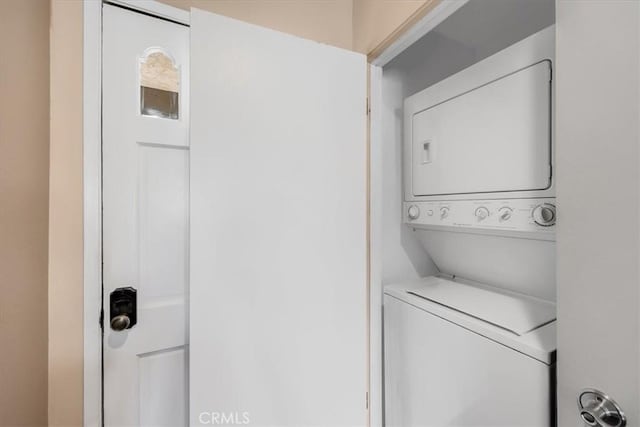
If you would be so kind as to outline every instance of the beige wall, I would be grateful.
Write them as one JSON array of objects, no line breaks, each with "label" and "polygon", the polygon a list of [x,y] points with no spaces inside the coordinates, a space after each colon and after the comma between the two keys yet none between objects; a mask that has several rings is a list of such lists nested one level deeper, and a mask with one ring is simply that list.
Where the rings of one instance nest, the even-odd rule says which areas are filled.
[{"label": "beige wall", "polygon": [[369,53],[381,43],[416,12],[422,6],[426,3],[426,0],[353,0],[353,38],[352,49],[358,52],[365,53]]},{"label": "beige wall", "polygon": [[299,36],[351,50],[352,42],[352,18],[353,2],[349,0],[207,0],[160,0],[165,3],[185,9],[194,7]]},{"label": "beige wall", "polygon": [[363,53],[369,53],[415,13],[428,0],[213,0],[160,0],[167,4],[184,9],[195,7],[317,41]]},{"label": "beige wall", "polygon": [[82,1],[52,0],[50,43],[51,52],[50,75],[51,88],[50,165],[49,248],[49,407],[48,412],[50,425],[69,426],[81,425],[82,418],[83,364],[83,303],[82,164]]},{"label": "beige wall", "polygon": [[0,255],[0,425],[45,425],[47,420],[47,267],[48,134],[49,56],[48,35],[49,15],[48,0],[31,0],[27,1],[0,1]]}]

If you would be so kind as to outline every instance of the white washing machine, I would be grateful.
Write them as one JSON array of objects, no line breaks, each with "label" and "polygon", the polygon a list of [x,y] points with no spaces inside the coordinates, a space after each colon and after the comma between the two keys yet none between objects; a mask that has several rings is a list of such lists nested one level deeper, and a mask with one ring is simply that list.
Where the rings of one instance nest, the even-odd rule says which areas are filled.
[{"label": "white washing machine", "polygon": [[546,29],[404,100],[404,190],[403,219],[439,270],[440,275],[385,286],[384,309],[385,420],[387,426],[549,427],[555,425],[555,231],[556,213],[553,168],[553,93],[554,27]]},{"label": "white washing machine", "polygon": [[514,427],[519,426],[538,427],[554,425],[555,305],[546,301],[477,285],[473,286],[436,277],[429,277],[415,282],[386,286],[384,298],[386,426],[390,427],[497,426]]}]

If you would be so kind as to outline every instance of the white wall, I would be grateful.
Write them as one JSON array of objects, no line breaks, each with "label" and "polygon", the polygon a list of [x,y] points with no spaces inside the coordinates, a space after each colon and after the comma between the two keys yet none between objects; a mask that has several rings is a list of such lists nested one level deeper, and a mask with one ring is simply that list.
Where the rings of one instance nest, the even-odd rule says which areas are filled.
[{"label": "white wall", "polygon": [[558,228],[557,232],[558,288],[558,376],[559,426],[566,427],[584,425],[579,421],[576,399],[580,389],[592,386],[610,394],[628,413],[630,426],[640,425],[639,390],[639,341],[640,224],[639,219],[640,167],[638,143],[640,71],[639,56],[640,3],[633,1],[588,1],[560,0],[557,4],[557,64],[556,68]]},{"label": "white wall", "polygon": [[403,103],[406,93],[404,75],[399,70],[384,71],[382,85],[382,138],[380,146],[381,154],[381,176],[382,244],[382,283],[386,284],[408,279],[435,274],[437,270],[409,227],[403,224],[402,202],[403,198],[402,160],[403,140]]}]

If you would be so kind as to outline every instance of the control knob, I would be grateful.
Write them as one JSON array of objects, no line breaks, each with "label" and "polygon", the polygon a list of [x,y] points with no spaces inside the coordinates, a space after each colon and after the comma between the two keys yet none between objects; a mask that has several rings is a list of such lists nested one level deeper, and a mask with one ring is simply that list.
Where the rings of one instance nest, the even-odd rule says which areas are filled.
[{"label": "control knob", "polygon": [[476,219],[479,221],[482,221],[486,219],[489,215],[489,210],[485,207],[478,207],[475,212]]},{"label": "control knob", "polygon": [[440,210],[440,218],[443,219],[447,218],[449,214],[449,208],[447,207],[441,207]]},{"label": "control knob", "polygon": [[499,215],[499,220],[502,222],[508,221],[512,216],[513,211],[511,208],[507,207],[503,207],[498,210]]},{"label": "control knob", "polygon": [[548,203],[544,203],[537,206],[533,209],[532,216],[536,224],[547,227],[555,225],[556,219],[556,207],[553,205]]},{"label": "control knob", "polygon": [[417,219],[420,215],[420,211],[419,207],[415,205],[411,205],[408,209],[408,215],[409,219],[413,220]]}]

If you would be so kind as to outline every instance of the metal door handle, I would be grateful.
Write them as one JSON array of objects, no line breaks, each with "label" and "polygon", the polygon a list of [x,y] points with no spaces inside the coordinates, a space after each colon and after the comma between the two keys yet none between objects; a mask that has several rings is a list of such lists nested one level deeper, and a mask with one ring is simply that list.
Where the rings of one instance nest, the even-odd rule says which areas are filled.
[{"label": "metal door handle", "polygon": [[115,331],[122,331],[128,328],[130,324],[130,319],[126,314],[121,314],[112,318],[110,324],[111,324],[111,328]]},{"label": "metal door handle", "polygon": [[624,427],[626,424],[626,417],[623,411],[615,401],[605,394],[595,389],[583,389],[578,398],[578,406],[580,411],[580,415],[586,426],[597,427]]}]

